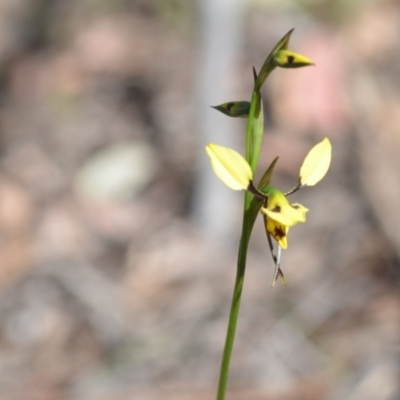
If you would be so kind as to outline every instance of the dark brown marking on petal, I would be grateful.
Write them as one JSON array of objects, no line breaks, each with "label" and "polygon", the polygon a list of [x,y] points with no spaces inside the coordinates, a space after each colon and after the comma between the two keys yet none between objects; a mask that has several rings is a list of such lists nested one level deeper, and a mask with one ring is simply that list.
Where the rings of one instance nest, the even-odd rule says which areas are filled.
[{"label": "dark brown marking on petal", "polygon": [[281,211],[281,207],[278,205],[274,207],[275,208],[270,211],[274,212],[280,212]]},{"label": "dark brown marking on petal", "polygon": [[289,64],[292,64],[294,60],[294,56],[291,55],[287,57],[287,60]]},{"label": "dark brown marking on petal", "polygon": [[276,226],[274,229],[274,237],[277,238],[281,239],[286,236],[286,234],[285,230],[280,227]]},{"label": "dark brown marking on petal", "polygon": [[298,206],[300,205],[292,205],[291,203],[292,208],[297,209],[301,208]]},{"label": "dark brown marking on petal", "polygon": [[226,107],[228,111],[232,111],[231,110],[234,105],[235,104],[231,102],[227,104]]}]

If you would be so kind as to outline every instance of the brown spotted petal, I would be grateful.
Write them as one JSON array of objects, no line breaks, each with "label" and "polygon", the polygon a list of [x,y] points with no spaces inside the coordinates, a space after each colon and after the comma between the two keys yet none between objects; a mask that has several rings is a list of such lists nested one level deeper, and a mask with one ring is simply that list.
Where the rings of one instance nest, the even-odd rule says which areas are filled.
[{"label": "brown spotted petal", "polygon": [[266,227],[267,232],[273,237],[282,248],[282,249],[286,249],[287,247],[287,236],[289,229],[289,227],[281,224],[274,220],[270,218],[267,218]]}]

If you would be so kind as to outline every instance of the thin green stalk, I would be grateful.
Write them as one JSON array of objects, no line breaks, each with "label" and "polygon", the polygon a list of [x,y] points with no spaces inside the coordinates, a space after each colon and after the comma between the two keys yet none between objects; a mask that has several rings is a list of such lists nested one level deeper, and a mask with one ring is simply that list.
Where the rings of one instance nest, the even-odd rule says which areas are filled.
[{"label": "thin green stalk", "polygon": [[[246,146],[245,144],[246,152],[246,159],[249,163],[251,167],[251,163],[251,159],[252,161],[254,153],[253,144],[253,138],[252,131],[255,124],[254,122],[256,111],[257,97],[259,96],[259,92],[253,91],[252,95],[251,104],[250,108],[247,122],[246,137]],[[252,167],[253,172],[254,174],[254,171]]]},{"label": "thin green stalk", "polygon": [[[217,400],[224,400],[228,378],[230,361],[233,347],[240,305],[246,266],[247,251],[251,233],[257,214],[252,211],[252,205],[253,195],[249,192],[245,192],[242,232],[238,256],[236,277],[231,305],[229,320],[223,355],[221,365],[217,396]],[[246,133],[246,157],[254,173],[258,161],[262,138],[263,130],[263,117],[261,99],[260,93],[255,90],[253,92]]]},{"label": "thin green stalk", "polygon": [[221,366],[218,387],[217,400],[224,400],[228,378],[230,361],[233,347],[237,323],[245,274],[247,253],[248,245],[253,224],[251,220],[251,214],[249,213],[249,209],[253,195],[250,193],[246,192],[245,197],[245,210],[243,218],[242,234],[240,242],[237,266],[236,278],[234,288],[230,312],[227,332]]},{"label": "thin green stalk", "polygon": [[252,143],[252,156],[250,160],[250,165],[254,175],[258,164],[258,163],[262,142],[263,137],[264,125],[264,120],[262,100],[260,92],[253,92],[255,104],[254,117],[252,121],[251,131],[252,131],[251,137]]},{"label": "thin green stalk", "polygon": [[254,175],[257,166],[262,142],[264,125],[263,110],[261,95],[257,90],[253,90],[250,108],[248,118],[246,134],[246,159],[250,165]]}]

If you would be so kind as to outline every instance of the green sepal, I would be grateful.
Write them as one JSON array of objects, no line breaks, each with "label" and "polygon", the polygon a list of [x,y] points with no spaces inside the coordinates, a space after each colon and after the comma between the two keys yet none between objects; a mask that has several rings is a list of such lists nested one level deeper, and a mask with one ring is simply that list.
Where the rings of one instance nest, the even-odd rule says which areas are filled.
[{"label": "green sepal", "polygon": [[232,101],[230,102],[225,103],[215,106],[210,106],[213,108],[217,110],[230,117],[235,117],[247,118],[247,117],[249,113],[251,103],[247,101]]},{"label": "green sepal", "polygon": [[[266,195],[271,188],[270,184],[270,180],[275,166],[279,158],[280,157],[276,157],[265,172],[258,185],[258,190]],[[255,196],[252,199],[249,209],[250,219],[250,223],[252,227],[261,208],[265,200]]]},{"label": "green sepal", "polygon": [[270,185],[271,176],[273,172],[275,166],[279,158],[280,157],[276,157],[265,172],[260,181],[257,187],[262,193],[267,193],[268,189]]}]

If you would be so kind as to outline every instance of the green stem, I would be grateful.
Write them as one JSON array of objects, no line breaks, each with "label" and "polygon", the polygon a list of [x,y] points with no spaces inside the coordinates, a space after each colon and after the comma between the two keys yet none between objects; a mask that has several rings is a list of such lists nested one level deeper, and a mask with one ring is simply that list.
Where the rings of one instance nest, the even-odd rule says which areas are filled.
[{"label": "green stem", "polygon": [[249,112],[246,133],[246,159],[251,167],[254,175],[257,166],[262,142],[264,125],[263,110],[262,101],[260,92],[253,90],[250,109]]},{"label": "green stem", "polygon": [[252,195],[251,193],[246,192],[245,197],[245,208],[243,220],[242,234],[239,249],[237,267],[236,277],[230,311],[229,320],[223,355],[222,359],[218,387],[217,400],[224,400],[229,372],[230,359],[231,357],[234,341],[240,305],[246,266],[247,250],[251,232],[254,222],[251,218],[249,211]]},{"label": "green stem", "polygon": [[[252,94],[251,104],[250,108],[247,122],[246,135],[246,159],[249,163],[251,167],[252,161],[254,151],[253,146],[253,134],[252,134],[255,123],[254,122],[256,110],[256,106],[259,95],[259,93],[254,90]],[[252,168],[253,172],[254,174],[254,170]]]},{"label": "green stem", "polygon": [[[220,372],[217,396],[217,400],[224,400],[229,372],[229,367],[234,341],[240,305],[246,266],[247,251],[251,233],[257,214],[258,210],[262,203],[262,201],[252,206],[253,194],[249,192],[245,192],[244,209],[242,232],[238,255],[237,270],[235,283],[231,305],[229,320]],[[256,169],[261,146],[263,131],[263,118],[261,96],[258,90],[253,89],[251,104],[248,117],[246,133],[246,159],[251,167],[253,175]]]}]

